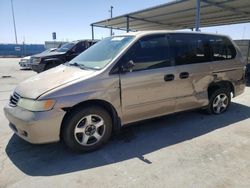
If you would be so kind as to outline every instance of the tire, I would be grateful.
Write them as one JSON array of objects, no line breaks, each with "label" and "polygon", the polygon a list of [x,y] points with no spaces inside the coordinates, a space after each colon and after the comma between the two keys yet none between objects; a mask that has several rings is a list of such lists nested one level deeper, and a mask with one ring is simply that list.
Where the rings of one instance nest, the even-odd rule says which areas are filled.
[{"label": "tire", "polygon": [[72,110],[66,117],[63,123],[62,132],[62,137],[66,145],[71,149],[75,151],[85,152],[88,151],[93,151],[99,148],[105,144],[109,139],[111,135],[112,129],[112,120],[108,112],[102,108],[98,106],[90,106],[92,107],[79,108]]},{"label": "tire", "polygon": [[207,108],[207,112],[210,114],[214,114],[218,115],[223,113],[226,112],[230,105],[231,101],[231,93],[229,89],[225,88],[221,88],[216,90],[210,95],[209,100],[209,104]]}]

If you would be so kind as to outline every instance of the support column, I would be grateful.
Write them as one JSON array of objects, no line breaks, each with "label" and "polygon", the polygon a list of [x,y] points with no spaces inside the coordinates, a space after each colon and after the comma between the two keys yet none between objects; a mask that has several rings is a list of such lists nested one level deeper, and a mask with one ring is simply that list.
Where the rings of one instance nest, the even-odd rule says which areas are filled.
[{"label": "support column", "polygon": [[94,27],[91,23],[92,36],[92,40],[94,40]]},{"label": "support column", "polygon": [[126,29],[128,34],[129,30],[129,16],[125,17],[127,18],[127,28]]},{"label": "support column", "polygon": [[200,29],[200,0],[196,0],[196,14],[195,27],[195,31],[200,31],[199,27]]},{"label": "support column", "polygon": [[[111,20],[113,17],[113,8],[115,7],[111,6],[110,10],[110,14]],[[111,25],[110,32],[110,36],[114,35],[113,34],[112,26]]]}]

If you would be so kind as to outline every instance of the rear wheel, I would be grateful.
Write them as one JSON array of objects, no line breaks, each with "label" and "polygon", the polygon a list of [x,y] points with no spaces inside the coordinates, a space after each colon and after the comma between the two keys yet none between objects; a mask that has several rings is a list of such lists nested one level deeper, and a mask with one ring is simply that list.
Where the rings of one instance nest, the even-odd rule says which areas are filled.
[{"label": "rear wheel", "polygon": [[225,88],[221,88],[216,90],[211,94],[209,102],[209,104],[207,109],[208,113],[213,114],[220,114],[226,112],[231,102],[231,95],[230,90],[229,90]]},{"label": "rear wheel", "polygon": [[81,108],[73,110],[67,117],[64,122],[63,127],[62,133],[63,135],[63,139],[67,146],[72,149],[78,151],[89,151],[96,150],[107,142],[110,137],[112,130],[112,121],[110,116],[107,111],[102,108],[97,106],[92,106],[94,107]]}]

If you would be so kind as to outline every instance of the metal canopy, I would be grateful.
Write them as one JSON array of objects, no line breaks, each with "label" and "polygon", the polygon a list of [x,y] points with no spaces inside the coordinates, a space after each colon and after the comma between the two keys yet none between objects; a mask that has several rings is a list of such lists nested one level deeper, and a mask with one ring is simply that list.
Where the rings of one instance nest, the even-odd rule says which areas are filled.
[{"label": "metal canopy", "polygon": [[201,27],[215,26],[250,22],[250,0],[178,0],[169,3],[146,9],[140,11],[134,12],[97,22],[91,24],[92,28],[95,27],[111,28],[115,29],[131,31],[150,30],[156,30],[167,29],[171,30],[186,29],[190,29],[197,28],[197,24]]}]

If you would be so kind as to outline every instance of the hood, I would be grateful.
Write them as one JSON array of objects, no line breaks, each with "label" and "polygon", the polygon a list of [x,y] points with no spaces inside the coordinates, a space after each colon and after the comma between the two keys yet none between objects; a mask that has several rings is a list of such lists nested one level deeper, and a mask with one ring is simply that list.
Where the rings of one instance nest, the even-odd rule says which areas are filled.
[{"label": "hood", "polygon": [[59,52],[54,51],[50,52],[43,52],[39,54],[34,55],[31,57],[41,58],[45,57],[49,57],[52,56],[52,57],[61,55],[67,53],[65,52]]},{"label": "hood", "polygon": [[28,60],[32,57],[31,56],[27,56],[20,59],[24,60]]},{"label": "hood", "polygon": [[83,79],[88,77],[96,71],[92,70],[83,70],[77,67],[73,67],[62,65],[59,66],[51,69],[47,71],[41,73],[22,82],[16,87],[15,92],[17,92],[21,97],[35,99],[37,98],[41,95],[51,90],[60,86],[78,79]]}]

